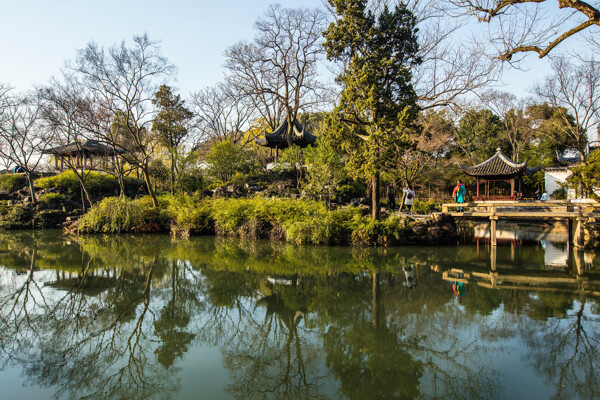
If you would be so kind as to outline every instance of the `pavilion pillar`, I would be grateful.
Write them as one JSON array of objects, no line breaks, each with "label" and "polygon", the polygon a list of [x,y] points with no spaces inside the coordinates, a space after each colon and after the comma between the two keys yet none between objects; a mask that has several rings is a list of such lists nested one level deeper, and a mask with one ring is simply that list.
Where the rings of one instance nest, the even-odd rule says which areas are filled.
[{"label": "pavilion pillar", "polygon": [[476,190],[477,194],[477,198],[479,198],[480,197],[479,192],[480,181],[481,180],[477,179],[477,188]]},{"label": "pavilion pillar", "polygon": [[511,191],[510,194],[511,198],[515,199],[514,192],[514,178],[510,180],[511,187]]},{"label": "pavilion pillar", "polygon": [[573,244],[575,248],[583,248],[585,245],[585,237],[584,226],[585,220],[582,214],[582,207],[580,206],[578,207],[579,215],[574,219],[575,231],[573,237]]},{"label": "pavilion pillar", "polygon": [[491,246],[495,247],[497,245],[497,241],[496,238],[497,232],[496,232],[498,216],[496,214],[496,205],[492,205],[490,209],[490,240]]}]

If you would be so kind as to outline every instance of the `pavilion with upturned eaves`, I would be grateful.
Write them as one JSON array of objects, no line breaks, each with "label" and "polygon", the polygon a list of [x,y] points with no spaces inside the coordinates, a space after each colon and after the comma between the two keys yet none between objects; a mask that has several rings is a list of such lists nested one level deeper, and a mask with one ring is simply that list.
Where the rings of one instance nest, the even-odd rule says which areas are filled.
[{"label": "pavilion with upturned eaves", "polygon": [[[527,161],[520,163],[513,162],[502,153],[499,147],[495,154],[487,160],[475,166],[468,167],[458,164],[464,173],[477,179],[477,187],[475,200],[516,200],[516,194],[517,184],[524,175],[531,175],[539,170],[541,167],[531,168],[527,167]],[[490,194],[490,186],[495,182],[505,182],[510,184],[510,195],[506,195]],[[480,189],[481,185],[483,185],[483,190]]]},{"label": "pavilion with upturned eaves", "polygon": [[[275,149],[278,156],[278,149],[284,149],[288,147],[287,133],[288,127],[287,118],[276,130],[271,133],[266,133],[264,137],[255,139],[255,141],[258,145]],[[297,145],[303,148],[315,144],[317,137],[309,132],[296,120],[294,120],[292,128],[292,141],[294,145]]]},{"label": "pavilion with upturned eaves", "polygon": [[109,159],[115,157],[119,154],[124,153],[124,150],[120,149],[115,150],[111,147],[99,142],[95,140],[88,140],[83,143],[77,142],[72,142],[68,144],[45,150],[44,154],[54,156],[55,170],[62,172],[65,168],[65,162],[69,166],[78,169],[107,171],[109,167]]}]

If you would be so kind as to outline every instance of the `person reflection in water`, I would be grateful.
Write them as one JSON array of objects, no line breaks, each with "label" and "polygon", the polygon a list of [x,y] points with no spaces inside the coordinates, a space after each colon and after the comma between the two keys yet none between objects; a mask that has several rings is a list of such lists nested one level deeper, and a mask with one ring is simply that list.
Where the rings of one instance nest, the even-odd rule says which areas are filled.
[{"label": "person reflection in water", "polygon": [[415,284],[414,275],[414,267],[411,265],[407,267],[403,267],[404,272],[406,279],[405,283],[404,281],[404,286],[408,288],[412,288]]},{"label": "person reflection in water", "polygon": [[463,283],[462,282],[454,281],[452,285],[452,288],[454,293],[457,298],[459,303],[461,303],[463,298],[465,294],[465,288]]}]

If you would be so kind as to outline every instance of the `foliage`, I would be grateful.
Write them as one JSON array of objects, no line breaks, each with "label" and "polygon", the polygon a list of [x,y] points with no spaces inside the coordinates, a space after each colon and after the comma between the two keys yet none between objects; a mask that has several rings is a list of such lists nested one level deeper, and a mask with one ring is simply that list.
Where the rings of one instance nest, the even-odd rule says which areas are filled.
[{"label": "foliage", "polygon": [[458,129],[455,130],[455,141],[458,148],[464,155],[474,162],[480,162],[485,160],[490,157],[495,153],[497,148],[502,148],[505,152],[508,147],[507,141],[503,140],[501,136],[503,129],[501,119],[491,111],[486,109],[480,110],[468,110],[462,118],[459,123]]},{"label": "foliage", "polygon": [[27,180],[25,175],[21,174],[5,173],[5,174],[0,175],[0,189],[7,192],[11,192],[19,188],[23,187],[27,184]]},{"label": "foliage", "polygon": [[558,188],[560,189],[556,189],[551,195],[553,199],[558,200],[566,200],[567,198],[567,190],[564,188]]},{"label": "foliage", "polygon": [[362,215],[358,208],[329,210],[322,202],[279,198],[270,200],[261,198],[239,199],[222,199],[202,198],[197,194],[173,198],[168,208],[170,217],[175,225],[192,233],[209,233],[213,231],[222,236],[231,236],[281,239],[298,244],[304,243],[317,244],[350,243],[360,245],[387,245],[395,243],[410,230],[407,221],[394,216],[381,221],[375,221]]},{"label": "foliage", "polygon": [[292,145],[285,149],[280,156],[278,160],[277,169],[276,173],[285,169],[289,166],[292,171],[294,171],[295,175],[296,187],[299,189],[303,174],[304,167],[305,161],[305,151],[300,147],[296,145]]},{"label": "foliage", "polygon": [[431,199],[427,201],[426,202],[415,199],[413,203],[413,205],[411,211],[420,214],[429,214],[436,209],[438,205],[435,201]]},{"label": "foliage", "polygon": [[255,152],[251,149],[237,146],[227,139],[227,141],[215,144],[211,148],[209,152],[206,156],[206,162],[210,164],[209,170],[209,174],[215,178],[222,180],[223,182],[227,182],[232,179],[236,172],[245,173],[251,173],[257,171],[259,167],[258,161]]},{"label": "foliage", "polygon": [[184,195],[172,200],[168,207],[168,213],[173,222],[180,228],[188,231],[192,233],[206,233],[214,231],[214,219],[211,205],[208,200],[204,199],[197,193],[190,195]]},{"label": "foliage", "polygon": [[[80,183],[75,173],[69,170],[53,176],[40,178],[35,180],[35,184],[38,188],[43,189],[57,188],[62,192],[73,195],[78,195],[80,192]],[[119,189],[119,185],[116,178],[112,175],[104,173],[90,171],[92,172],[87,173],[85,182],[88,192],[92,195],[106,195],[112,193],[118,193]],[[142,180],[130,177],[124,177],[124,182],[127,193],[135,193],[140,186],[145,186]]]},{"label": "foliage", "polygon": [[343,70],[337,79],[342,86],[340,101],[328,123],[327,139],[333,148],[337,148],[348,155],[348,170],[353,177],[371,180],[374,193],[372,215],[375,220],[379,215],[379,175],[394,157],[394,149],[406,147],[411,125],[416,116],[416,95],[411,82],[411,67],[419,65],[416,19],[402,2],[391,11],[386,7],[376,16],[367,6],[367,2],[363,0],[338,1],[330,0],[330,4],[335,10],[337,18],[329,27],[325,33],[326,40],[324,44],[328,58],[343,65]]},{"label": "foliage", "polygon": [[158,136],[159,142],[166,148],[169,153],[170,163],[170,189],[174,194],[176,177],[177,172],[182,169],[181,160],[181,149],[183,140],[188,136],[188,131],[187,124],[193,116],[193,113],[185,107],[184,102],[179,95],[173,94],[170,87],[163,84],[156,93],[152,101],[154,105],[158,106],[159,111],[153,122],[152,129]]},{"label": "foliage", "polygon": [[31,220],[32,216],[32,212],[31,209],[25,207],[21,204],[17,204],[9,206],[6,201],[0,201],[0,228],[5,229],[9,229],[15,227],[22,228],[24,224]]},{"label": "foliage", "polygon": [[50,206],[55,206],[59,205],[64,202],[66,198],[64,194],[58,193],[47,193],[41,196],[40,195],[39,201],[40,203],[44,203]]},{"label": "foliage", "polygon": [[580,188],[588,195],[598,201],[600,198],[596,192],[600,186],[600,150],[592,150],[588,156],[585,163],[572,168],[573,174],[567,178],[567,182],[573,187]]},{"label": "foliage", "polygon": [[133,200],[121,197],[107,197],[92,207],[81,219],[79,229],[83,232],[98,232],[109,233],[132,232],[158,232],[167,230],[168,226],[168,218],[162,207],[154,207],[151,197]]},{"label": "foliage", "polygon": [[314,147],[310,146],[306,148],[306,158],[308,166],[306,177],[307,182],[304,187],[307,193],[313,195],[325,195],[328,201],[329,201],[337,195],[341,193],[341,183],[347,176],[342,157],[330,149],[325,142]]},{"label": "foliage", "polygon": [[351,239],[353,244],[358,245],[376,245],[374,244],[385,245],[392,244],[394,239],[396,240],[400,239],[402,233],[409,230],[406,219],[402,219],[395,216],[391,216],[383,220],[373,220],[360,216],[356,216],[352,222],[352,232]]},{"label": "foliage", "polygon": [[342,184],[338,187],[337,192],[342,198],[345,202],[355,198],[365,197],[366,186],[362,183],[354,180],[350,180]]}]

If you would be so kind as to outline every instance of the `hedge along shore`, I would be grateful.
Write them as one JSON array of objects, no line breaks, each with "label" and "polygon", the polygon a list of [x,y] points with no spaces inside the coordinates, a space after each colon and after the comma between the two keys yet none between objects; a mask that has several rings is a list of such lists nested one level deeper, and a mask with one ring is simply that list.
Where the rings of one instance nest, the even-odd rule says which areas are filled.
[{"label": "hedge along shore", "polygon": [[149,198],[131,199],[120,197],[108,197],[95,205],[70,229],[82,233],[125,233],[171,232],[174,237],[186,238],[192,235],[210,235],[279,240],[300,244],[338,244],[363,246],[420,244],[437,245],[457,243],[456,226],[452,218],[438,215],[417,221],[410,217],[393,215],[375,222],[356,207],[328,209],[324,203],[310,200],[283,198],[203,198],[197,195],[179,197],[165,196],[159,198],[159,208],[154,208]]}]

